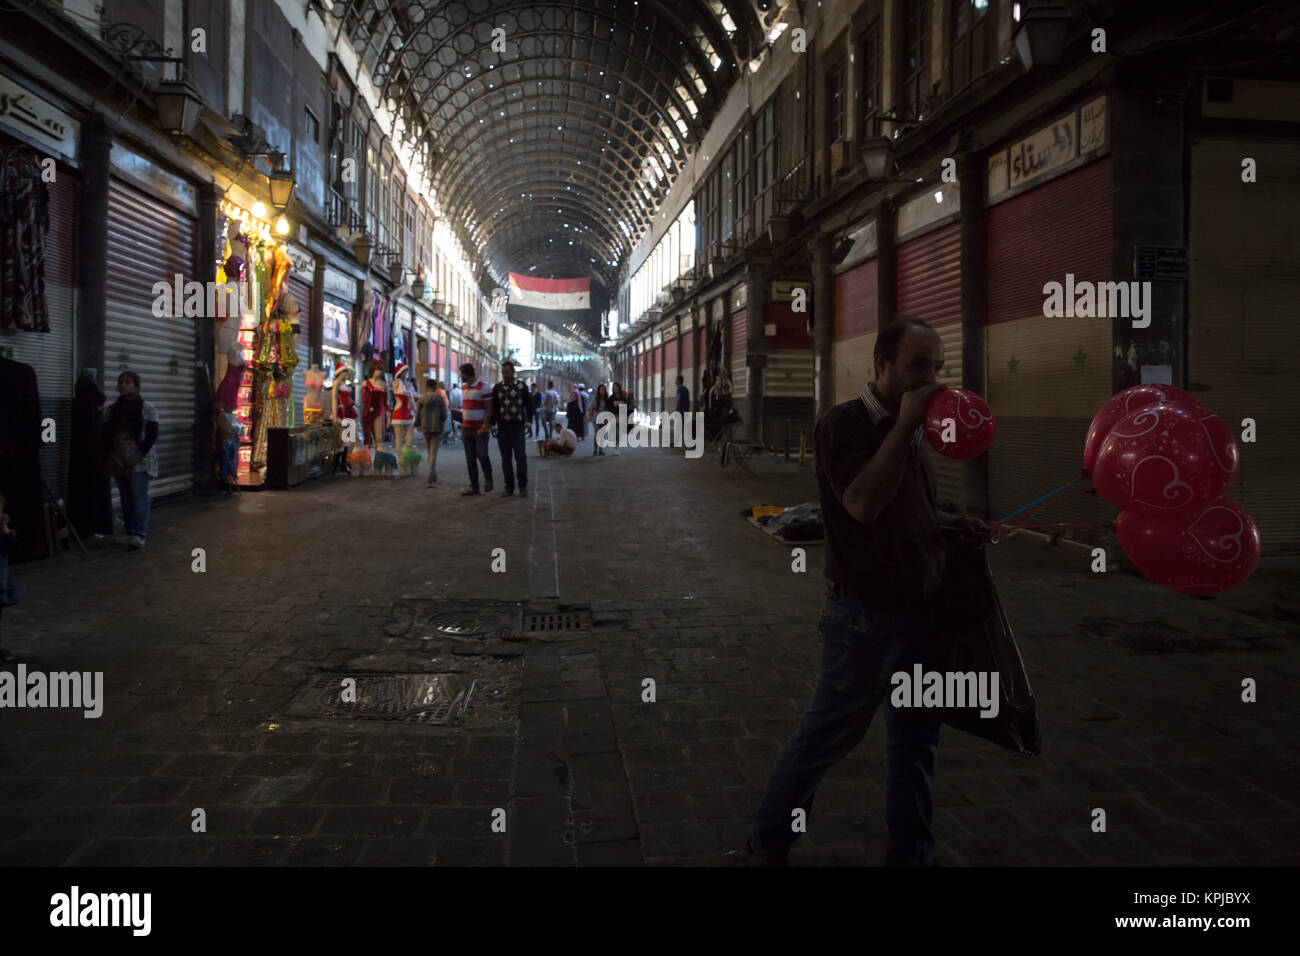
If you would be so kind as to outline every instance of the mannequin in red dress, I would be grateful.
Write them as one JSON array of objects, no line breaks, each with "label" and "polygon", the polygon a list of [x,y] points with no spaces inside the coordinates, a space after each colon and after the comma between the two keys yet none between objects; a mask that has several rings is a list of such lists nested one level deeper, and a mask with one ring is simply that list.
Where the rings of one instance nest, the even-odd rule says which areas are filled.
[{"label": "mannequin in red dress", "polygon": [[376,448],[384,442],[389,422],[389,413],[387,387],[384,378],[382,363],[376,360],[371,363],[369,376],[362,389],[363,407],[363,420],[366,444],[373,444]]},{"label": "mannequin in red dress", "polygon": [[334,472],[342,471],[350,474],[351,470],[348,461],[350,446],[356,443],[360,437],[356,432],[358,425],[358,415],[352,386],[348,380],[349,372],[346,363],[341,360],[335,363],[332,396],[332,418],[339,430],[338,439],[341,445],[334,462]]},{"label": "mannequin in red dress", "polygon": [[400,464],[404,449],[411,446],[413,440],[414,410],[411,399],[412,392],[407,376],[407,363],[399,363],[395,371],[393,384],[394,400],[392,419],[395,436],[395,453]]}]

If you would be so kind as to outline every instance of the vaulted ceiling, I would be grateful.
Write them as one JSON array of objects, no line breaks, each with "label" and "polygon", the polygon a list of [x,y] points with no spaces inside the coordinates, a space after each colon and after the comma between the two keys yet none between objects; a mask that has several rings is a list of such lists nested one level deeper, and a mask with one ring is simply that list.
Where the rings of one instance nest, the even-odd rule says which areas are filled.
[{"label": "vaulted ceiling", "polygon": [[508,271],[544,276],[593,278],[593,307],[616,292],[619,263],[638,240],[743,69],[764,49],[769,31],[788,0],[580,0],[537,3],[472,0],[433,3],[405,0],[334,2],[332,10],[399,121],[394,136],[418,142],[427,158],[439,209],[469,252],[484,264],[484,287],[505,285]]}]

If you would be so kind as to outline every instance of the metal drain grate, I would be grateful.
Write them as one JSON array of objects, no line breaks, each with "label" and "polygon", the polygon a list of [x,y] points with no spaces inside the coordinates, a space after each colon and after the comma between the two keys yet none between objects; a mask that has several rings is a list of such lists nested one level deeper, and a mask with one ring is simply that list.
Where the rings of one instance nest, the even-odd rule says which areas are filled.
[{"label": "metal drain grate", "polygon": [[[458,720],[468,705],[474,689],[474,682],[460,675],[432,674],[337,674],[317,675],[291,703],[288,714],[295,717],[402,721],[444,726]],[[343,699],[345,687],[344,680],[355,680],[355,701]]]},{"label": "metal drain grate", "polygon": [[569,610],[563,611],[529,613],[525,615],[523,625],[523,634],[561,633],[588,629],[591,625],[591,615],[589,610]]}]

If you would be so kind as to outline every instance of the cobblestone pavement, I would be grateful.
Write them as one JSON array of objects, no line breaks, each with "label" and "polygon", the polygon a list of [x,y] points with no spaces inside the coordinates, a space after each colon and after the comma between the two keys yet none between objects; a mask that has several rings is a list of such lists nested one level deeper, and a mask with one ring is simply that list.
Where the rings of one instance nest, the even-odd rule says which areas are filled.
[{"label": "cobblestone pavement", "polygon": [[[816,496],[810,468],[767,459],[737,479],[710,462],[655,448],[590,459],[590,444],[572,460],[532,462],[529,499],[465,498],[460,450],[444,455],[437,488],[411,478],[321,478],[291,491],[189,501],[156,507],[147,549],[129,554],[119,545],[17,568],[23,603],[4,614],[6,643],[31,670],[103,671],[104,715],[32,709],[0,711],[0,864],[748,864],[743,837],[779,748],[795,727],[816,678],[821,551],[809,548],[809,573],[792,572],[790,551],[744,523],[738,510],[759,503],[793,504]],[[1018,538],[993,548],[994,570],[1043,713],[1044,754],[1023,758],[946,728],[940,750],[936,826],[946,864],[1294,864],[1300,861],[1300,775],[1296,760],[1296,562],[1274,559],[1235,594],[1216,600],[1183,599],[1128,573],[1090,574],[1087,551]],[[828,774],[794,864],[878,864],[883,856],[883,721],[877,718],[863,744]],[[313,684],[367,673],[445,673],[474,690],[458,725],[324,717]],[[589,627],[531,637],[513,624],[523,603],[527,612],[590,607]],[[1242,679],[1258,681],[1258,703],[1241,702]],[[1107,810],[1107,832],[1089,829],[1096,807]],[[656,680],[657,702],[642,703],[644,679]],[[201,547],[207,570],[192,570]]]}]

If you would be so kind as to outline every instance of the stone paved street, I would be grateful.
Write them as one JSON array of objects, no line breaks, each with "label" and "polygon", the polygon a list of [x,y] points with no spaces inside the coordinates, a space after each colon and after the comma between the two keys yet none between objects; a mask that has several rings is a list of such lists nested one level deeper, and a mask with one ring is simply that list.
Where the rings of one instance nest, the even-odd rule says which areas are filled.
[{"label": "stone paved street", "polygon": [[[417,479],[321,478],[293,490],[168,504],[156,508],[147,549],[130,554],[120,545],[16,568],[23,603],[4,614],[6,643],[30,669],[104,671],[104,716],[45,710],[0,710],[0,862],[11,864],[748,864],[743,837],[774,759],[811,695],[819,655],[820,547],[809,548],[809,574],[792,573],[790,551],[743,522],[739,509],[759,503],[793,504],[816,496],[810,468],[768,459],[739,480],[706,460],[654,448],[590,459],[590,443],[571,461],[533,462],[529,499],[463,498],[463,455],[448,449],[434,490]],[[1221,600],[1184,599],[1126,572],[1092,575],[1086,550],[1019,537],[993,547],[994,570],[1041,706],[1044,754],[1024,758],[944,728],[935,811],[941,861],[951,865],[1298,864],[1300,857],[1295,561],[1271,559],[1241,591]],[[883,722],[877,718],[863,744],[827,776],[794,864],[879,864],[883,856]],[[456,726],[325,717],[303,693],[320,674],[361,676],[367,673],[450,673],[474,687],[467,713]],[[590,608],[590,625],[567,634],[466,636],[436,630],[449,619],[508,618],[523,603],[526,611]],[[1245,677],[1258,681],[1258,703],[1239,700]],[[1090,832],[1091,810],[1106,809],[1107,833]],[[641,702],[644,679],[656,681],[657,703]],[[192,571],[193,549],[205,549],[206,572]],[[197,808],[206,814],[206,833],[191,832]],[[506,570],[491,570],[498,547]]]}]

